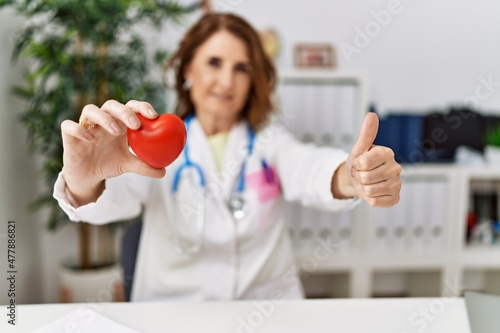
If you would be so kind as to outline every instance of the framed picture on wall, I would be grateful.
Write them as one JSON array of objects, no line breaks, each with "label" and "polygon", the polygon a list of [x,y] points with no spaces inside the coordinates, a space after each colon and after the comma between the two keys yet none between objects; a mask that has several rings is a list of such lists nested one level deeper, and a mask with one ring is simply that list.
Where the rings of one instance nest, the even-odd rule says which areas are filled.
[{"label": "framed picture on wall", "polygon": [[329,69],[333,69],[337,67],[336,55],[335,50],[333,46],[329,44],[310,44],[302,43],[296,45],[294,51],[294,63],[295,67],[302,69],[320,68]]}]

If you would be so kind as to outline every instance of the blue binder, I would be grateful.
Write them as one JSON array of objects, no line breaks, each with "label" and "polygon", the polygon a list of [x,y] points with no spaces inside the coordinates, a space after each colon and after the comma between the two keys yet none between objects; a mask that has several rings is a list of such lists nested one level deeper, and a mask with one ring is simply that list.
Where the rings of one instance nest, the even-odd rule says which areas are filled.
[{"label": "blue binder", "polygon": [[423,130],[424,118],[422,115],[408,114],[400,114],[394,113],[380,119],[379,130],[376,138],[374,144],[386,146],[390,148],[394,151],[396,160],[400,163],[417,163],[425,161],[425,155],[422,149]]}]

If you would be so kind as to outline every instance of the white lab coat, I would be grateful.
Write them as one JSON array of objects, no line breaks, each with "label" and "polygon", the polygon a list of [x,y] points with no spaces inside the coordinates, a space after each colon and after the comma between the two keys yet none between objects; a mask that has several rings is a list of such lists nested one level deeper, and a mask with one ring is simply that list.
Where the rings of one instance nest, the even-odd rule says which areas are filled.
[{"label": "white lab coat", "polygon": [[[67,195],[64,178],[61,172],[55,185],[54,196],[72,221],[83,221],[99,224],[131,218],[143,212],[143,224],[132,292],[132,301],[193,300],[267,299],[272,298],[301,298],[303,293],[297,273],[284,215],[283,197],[287,200],[300,200],[303,204],[331,210],[348,209],[358,203],[356,199],[342,200],[334,199],[330,191],[331,179],[335,170],[348,157],[344,151],[330,148],[319,148],[297,142],[279,123],[272,124],[257,133],[254,152],[247,162],[246,175],[262,172],[261,157],[276,170],[282,195],[261,200],[261,191],[267,191],[266,186],[254,186],[247,182],[244,195],[250,206],[248,214],[243,220],[235,221],[227,208],[227,203],[247,152],[248,133],[245,121],[241,121],[230,131],[222,163],[222,173],[218,172],[210,146],[200,125],[195,118],[190,125],[187,141],[191,160],[200,164],[207,178],[206,214],[202,249],[195,255],[178,255],[173,250],[171,214],[173,208],[171,186],[175,171],[184,161],[183,154],[167,169],[166,177],[159,179],[153,179],[130,173],[106,180],[105,190],[96,202],[75,208],[70,204],[71,200]],[[190,204],[196,196],[186,180],[179,190],[178,201]]]}]

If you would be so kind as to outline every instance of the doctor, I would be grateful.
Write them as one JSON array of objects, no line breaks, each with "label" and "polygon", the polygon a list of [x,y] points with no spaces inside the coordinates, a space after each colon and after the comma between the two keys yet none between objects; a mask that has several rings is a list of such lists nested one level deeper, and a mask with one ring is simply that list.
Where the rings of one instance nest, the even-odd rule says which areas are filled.
[{"label": "doctor", "polygon": [[[143,212],[143,225],[132,293],[132,301],[257,299],[272,298],[301,298],[303,294],[294,264],[291,246],[284,218],[283,200],[297,200],[307,205],[330,210],[349,209],[361,199],[376,207],[390,207],[399,201],[401,167],[395,161],[389,148],[372,145],[378,128],[378,119],[375,114],[367,114],[358,140],[349,155],[337,149],[315,147],[298,142],[278,124],[271,123],[270,118],[275,109],[271,100],[276,78],[273,65],[265,54],[254,29],[242,18],[229,14],[209,14],[203,17],[187,32],[170,64],[175,68],[179,99],[176,113],[184,118],[187,126],[187,153],[181,154],[173,164],[162,170],[151,168],[129,152],[126,135],[126,128],[136,129],[140,127],[138,113],[152,120],[158,115],[148,102],[130,101],[125,104],[110,100],[100,107],[89,104],[83,109],[79,124],[68,120],[61,124],[64,150],[64,166],[55,185],[54,195],[71,220],[102,224],[133,217]],[[192,167],[177,174],[187,161],[197,164],[201,172]],[[236,207],[230,203],[238,200]]]}]

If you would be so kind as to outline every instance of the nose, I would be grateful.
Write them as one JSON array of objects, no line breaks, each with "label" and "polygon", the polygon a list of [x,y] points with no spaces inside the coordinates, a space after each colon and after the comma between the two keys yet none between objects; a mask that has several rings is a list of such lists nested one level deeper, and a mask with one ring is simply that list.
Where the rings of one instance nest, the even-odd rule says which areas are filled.
[{"label": "nose", "polygon": [[234,74],[232,69],[228,66],[223,66],[225,67],[220,70],[218,77],[218,82],[219,86],[225,90],[228,90],[233,86],[234,82]]}]

